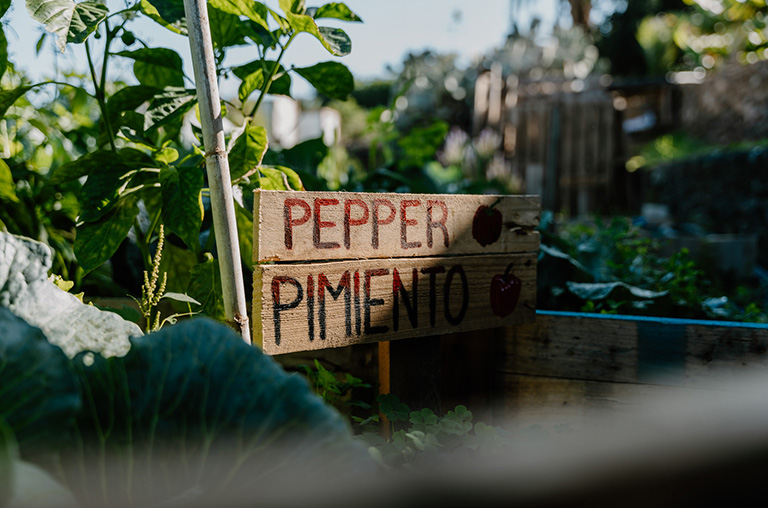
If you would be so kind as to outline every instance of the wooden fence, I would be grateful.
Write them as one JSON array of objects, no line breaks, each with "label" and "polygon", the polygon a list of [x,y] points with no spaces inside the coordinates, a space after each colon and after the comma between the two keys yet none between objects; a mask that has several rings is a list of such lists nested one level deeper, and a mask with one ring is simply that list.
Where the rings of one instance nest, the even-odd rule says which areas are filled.
[{"label": "wooden fence", "polygon": [[[502,133],[505,156],[512,161],[512,171],[523,179],[526,193],[542,196],[542,207],[575,215],[602,210],[616,205],[618,196],[614,193],[614,170],[623,164],[622,149],[622,114],[614,108],[612,95],[597,84],[582,85],[571,81],[536,83],[518,82],[516,78],[503,79],[489,72],[478,78],[475,94],[474,129],[477,133],[487,127]],[[572,90],[588,85],[586,90],[577,93]]]}]

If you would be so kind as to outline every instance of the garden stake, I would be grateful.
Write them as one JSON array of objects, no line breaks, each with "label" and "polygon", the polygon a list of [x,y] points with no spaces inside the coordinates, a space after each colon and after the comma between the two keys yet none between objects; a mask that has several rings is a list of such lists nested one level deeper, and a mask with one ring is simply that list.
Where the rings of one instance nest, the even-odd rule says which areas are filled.
[{"label": "garden stake", "polygon": [[209,182],[211,203],[226,320],[235,328],[246,342],[251,343],[244,287],[230,174],[223,129],[223,123],[212,43],[205,0],[184,0],[185,11],[202,127],[206,168]]}]

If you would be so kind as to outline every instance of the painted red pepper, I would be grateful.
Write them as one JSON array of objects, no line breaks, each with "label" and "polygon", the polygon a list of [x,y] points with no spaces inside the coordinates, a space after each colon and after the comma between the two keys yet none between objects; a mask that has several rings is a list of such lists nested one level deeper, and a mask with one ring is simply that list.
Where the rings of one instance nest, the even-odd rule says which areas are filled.
[{"label": "painted red pepper", "polygon": [[482,205],[478,207],[473,217],[472,230],[472,236],[483,247],[491,244],[499,239],[502,229],[502,216],[500,211],[495,208],[500,199],[491,205]]},{"label": "painted red pepper", "polygon": [[497,274],[492,278],[490,292],[490,302],[493,313],[502,318],[506,317],[512,313],[518,303],[522,287],[522,281],[511,272],[514,263],[510,263],[507,267],[504,274]]}]

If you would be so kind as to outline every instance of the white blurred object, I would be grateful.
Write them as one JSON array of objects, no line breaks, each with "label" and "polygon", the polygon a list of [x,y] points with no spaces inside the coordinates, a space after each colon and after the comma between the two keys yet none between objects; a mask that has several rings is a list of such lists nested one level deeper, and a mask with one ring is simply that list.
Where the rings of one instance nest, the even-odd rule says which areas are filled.
[{"label": "white blurred object", "polygon": [[15,461],[14,466],[14,478],[13,495],[7,508],[78,508],[79,506],[70,492],[58,483],[46,472],[34,465],[21,461]]}]

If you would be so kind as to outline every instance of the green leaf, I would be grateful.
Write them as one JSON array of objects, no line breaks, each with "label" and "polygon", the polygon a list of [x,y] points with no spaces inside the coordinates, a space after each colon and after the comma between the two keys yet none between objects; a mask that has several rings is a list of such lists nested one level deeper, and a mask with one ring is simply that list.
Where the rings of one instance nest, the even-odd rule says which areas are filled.
[{"label": "green leaf", "polygon": [[346,32],[339,28],[323,27],[319,27],[317,33],[310,32],[321,41],[322,45],[332,54],[335,56],[345,56],[351,53],[352,49],[352,43],[350,38]]},{"label": "green leaf", "polygon": [[183,117],[197,102],[195,91],[181,88],[168,88],[162,93],[156,96],[150,103],[147,112],[145,113],[144,130],[147,132],[152,132],[161,127],[177,121],[181,121]]},{"label": "green leaf", "polygon": [[95,221],[103,217],[121,197],[129,184],[137,185],[133,179],[138,175],[143,175],[138,171],[142,168],[156,166],[155,162],[146,154],[138,150],[130,148],[123,148],[116,154],[110,151],[101,151],[98,158],[91,159],[91,164],[97,159],[98,163],[89,168],[90,172],[87,179],[80,192],[80,199],[81,209],[79,220],[87,222]]},{"label": "green leaf", "polygon": [[362,22],[362,19],[353,12],[349,8],[346,4],[332,2],[317,8],[308,8],[307,13],[315,19],[326,18],[332,18],[344,21],[357,22]]},{"label": "green leaf", "polygon": [[291,29],[297,32],[306,32],[316,37],[327,51],[336,56],[344,56],[350,53],[351,49],[351,42],[347,34],[341,29],[325,27],[318,27],[313,18],[306,14],[294,12],[294,10],[302,11],[299,9],[294,9],[294,3],[290,0],[279,0],[280,7],[286,14],[285,18]]},{"label": "green leaf", "polygon": [[134,51],[123,51],[115,54],[134,60],[133,72],[141,85],[157,88],[173,87],[178,88],[184,86],[183,62],[180,56],[174,50],[166,48],[142,48]]},{"label": "green leaf", "polygon": [[263,48],[276,49],[279,39],[283,33],[280,28],[272,31],[266,29],[250,20],[244,20],[245,31],[246,29],[245,35],[256,44],[263,47]]},{"label": "green leaf", "polygon": [[170,299],[176,301],[197,305],[202,305],[198,301],[185,294],[181,293],[169,292],[165,292],[161,298],[162,299]]},{"label": "green leaf", "polygon": [[190,280],[190,270],[198,264],[198,260],[195,252],[183,246],[177,246],[166,240],[163,252],[160,268],[161,273],[165,272],[168,276],[167,291],[178,293],[186,293]]},{"label": "green leaf", "polygon": [[309,67],[293,69],[303,77],[321,93],[332,99],[346,100],[350,94],[354,91],[354,79],[348,68],[339,62],[330,61],[319,63]]},{"label": "green leaf", "polygon": [[204,313],[211,318],[223,321],[226,319],[222,296],[222,289],[218,261],[213,258],[209,253],[206,253],[206,261],[194,267],[190,270],[191,279],[186,292],[190,296],[200,302]]},{"label": "green leaf", "polygon": [[247,44],[245,39],[249,32],[249,28],[239,17],[209,6],[208,13],[212,40],[215,49],[223,50],[229,47]]},{"label": "green leaf", "polygon": [[74,1],[70,0],[26,0],[26,7],[31,17],[35,20],[45,25],[46,30],[54,34],[57,38],[56,43],[61,52],[65,50],[70,28],[76,5]]},{"label": "green leaf", "polygon": [[11,0],[0,0],[0,18],[2,18],[10,7],[11,3]]},{"label": "green leaf", "polygon": [[279,152],[269,150],[263,161],[264,165],[283,166],[289,167],[299,172],[308,175],[314,175],[318,167],[327,155],[329,150],[321,137],[302,142],[289,149],[284,149]]},{"label": "green leaf", "polygon": [[125,175],[130,169],[114,158],[109,165],[99,168],[90,175],[80,191],[79,199],[81,204],[81,210],[79,216],[79,221],[92,222],[98,220],[106,214],[117,202],[125,189],[132,174]]},{"label": "green leaf", "polygon": [[10,168],[8,166],[3,160],[0,160],[0,201],[10,201],[16,203],[20,202],[15,190],[15,185]]},{"label": "green leaf", "polygon": [[14,315],[6,308],[0,306],[0,396],[0,421],[4,421],[13,431],[22,456],[33,456],[39,453],[50,453],[54,446],[61,444],[81,407],[81,402],[79,386],[68,359],[60,348],[49,343],[41,331]]},{"label": "green leaf", "polygon": [[237,16],[244,16],[269,31],[270,28],[267,22],[267,15],[268,11],[266,6],[262,3],[251,0],[209,0],[208,5],[224,12]]},{"label": "green leaf", "polygon": [[74,43],[81,43],[85,41],[89,35],[95,31],[100,23],[105,20],[109,11],[106,6],[95,2],[83,2],[76,4],[71,21],[67,38],[67,42]]},{"label": "green leaf", "polygon": [[31,86],[21,86],[11,90],[0,90],[0,120],[4,117],[7,111],[13,104],[17,100],[33,87]]},{"label": "green leaf", "polygon": [[[244,65],[233,69],[233,73],[242,80],[238,93],[239,98],[243,103],[248,98],[253,91],[261,89],[263,86],[265,78],[274,66],[276,62],[268,61],[256,60]],[[286,95],[290,96],[291,78],[282,65],[278,64],[278,68],[269,89],[268,93],[273,94]]]},{"label": "green leaf", "polygon": [[364,449],[355,445],[345,421],[311,392],[304,378],[286,374],[274,360],[247,344],[227,326],[197,317],[140,338],[131,339],[131,349],[124,357],[78,356],[72,361],[86,395],[84,407],[77,422],[77,433],[63,456],[64,482],[71,488],[82,506],[116,506],[130,499],[132,506],[157,506],[180,499],[194,499],[193,504],[203,506],[239,506],[243,499],[258,499],[259,492],[270,491],[279,479],[310,477],[328,485],[330,481],[349,482],[356,467],[371,473]]},{"label": "green leaf", "polygon": [[248,124],[243,132],[237,139],[229,154],[229,161],[231,180],[234,182],[255,172],[260,164],[267,149],[268,142],[266,129],[260,126]]},{"label": "green leaf", "polygon": [[92,33],[105,18],[108,11],[107,7],[96,2],[82,2],[77,4],[71,0],[26,0],[27,10],[32,18],[44,24],[47,30],[57,36],[57,46],[63,53],[68,42],[81,43]]},{"label": "green leaf", "polygon": [[64,164],[55,169],[51,177],[50,182],[52,185],[56,185],[77,179],[88,175],[96,169],[107,166],[115,160],[115,154],[110,150],[98,150],[96,151],[87,153],[79,158],[73,161]]},{"label": "green leaf", "polygon": [[392,394],[382,394],[377,397],[377,401],[379,405],[379,411],[388,419],[392,422],[402,421],[403,422],[408,422],[410,417],[410,408],[405,404],[400,401],[398,397]]},{"label": "green leaf", "polygon": [[183,0],[141,0],[139,5],[141,12],[162,26],[178,34],[187,35],[187,30]]},{"label": "green leaf", "polygon": [[154,160],[164,165],[168,165],[174,162],[179,159],[179,154],[177,150],[171,147],[167,147],[154,153]]},{"label": "green leaf", "polygon": [[569,291],[581,299],[599,301],[610,297],[617,300],[649,300],[661,298],[669,294],[669,291],[653,291],[644,289],[621,282],[595,283],[583,283],[567,281],[566,285]]},{"label": "green leaf", "polygon": [[39,55],[42,49],[43,45],[44,42],[47,35],[44,31],[38,39],[38,40],[35,46],[35,55]]},{"label": "green leaf", "polygon": [[177,167],[167,166],[162,168],[159,177],[163,201],[162,212],[163,223],[183,240],[188,247],[194,251],[199,251],[199,235],[202,224],[204,211],[201,195],[204,179],[203,171],[199,166],[183,167]]},{"label": "green leaf", "polygon": [[139,211],[135,196],[130,196],[117,203],[111,211],[97,221],[81,224],[77,229],[74,247],[75,254],[80,265],[87,273],[97,268],[111,257],[128,234]]},{"label": "green leaf", "polygon": [[235,201],[235,215],[238,232],[239,247],[241,259],[251,271],[253,268],[253,214]]},{"label": "green leaf", "polygon": [[260,179],[260,188],[267,190],[304,190],[303,184],[298,174],[290,168],[279,166],[270,167],[266,166],[259,167]]},{"label": "green leaf", "polygon": [[7,68],[8,60],[7,43],[7,39],[1,25],[0,28],[0,79],[4,75]]},{"label": "green leaf", "polygon": [[245,103],[249,96],[256,90],[260,90],[263,86],[265,77],[264,76],[265,74],[261,68],[253,73],[246,76],[242,81],[238,89],[238,97],[241,103]]},{"label": "green leaf", "polygon": [[134,86],[128,86],[121,89],[112,95],[107,103],[110,114],[114,114],[124,111],[130,111],[134,110],[146,102],[151,100],[154,96],[163,91],[155,87],[140,85]]}]

